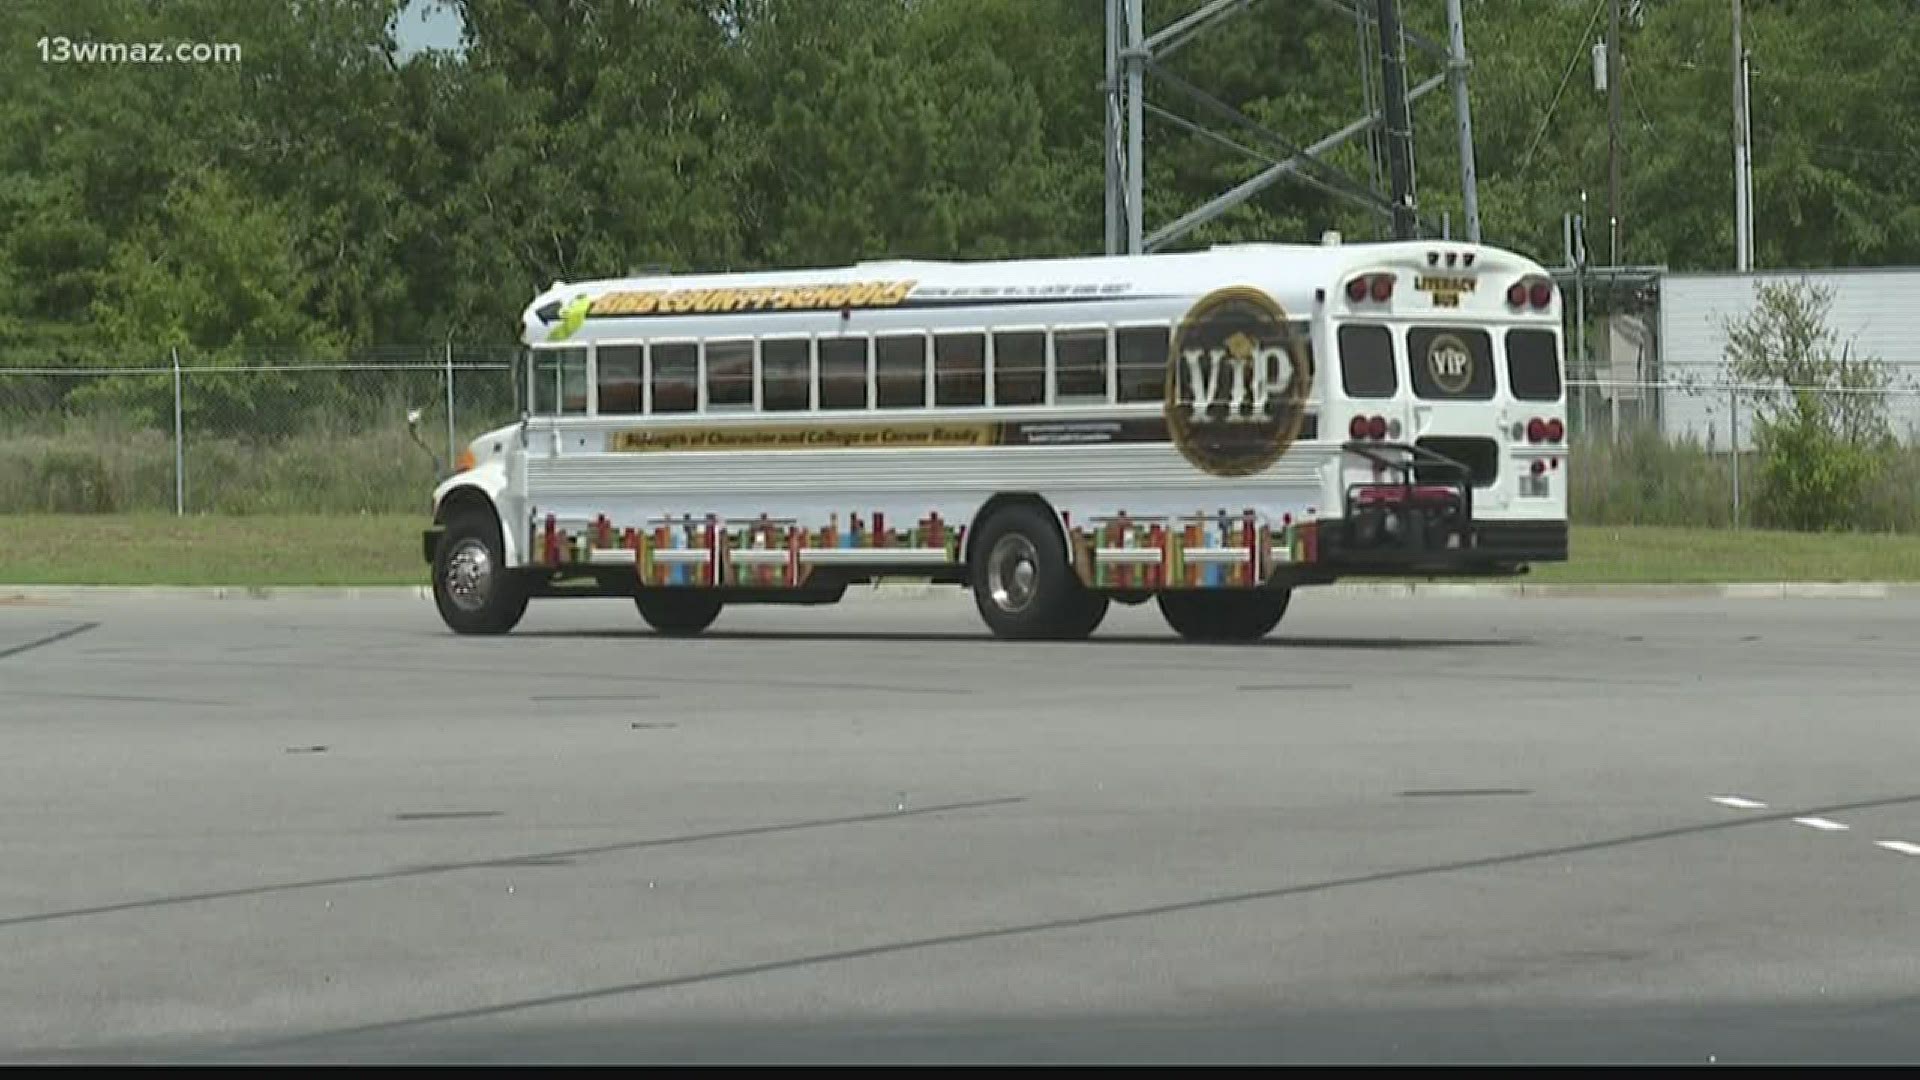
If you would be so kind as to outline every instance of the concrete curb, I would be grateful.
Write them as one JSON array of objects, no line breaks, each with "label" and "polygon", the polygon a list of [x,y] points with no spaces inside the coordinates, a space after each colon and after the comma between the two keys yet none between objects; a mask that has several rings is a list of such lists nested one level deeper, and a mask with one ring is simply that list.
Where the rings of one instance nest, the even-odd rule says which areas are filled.
[{"label": "concrete curb", "polygon": [[[1875,599],[1920,598],[1920,583],[1868,582],[1754,582],[1711,584],[1639,584],[1383,582],[1350,582],[1309,588],[1306,593],[1356,597],[1485,599],[1494,598],[1684,599]],[[110,586],[88,585],[0,585],[0,604],[92,599],[345,600],[431,600],[431,589],[425,585],[391,586]],[[857,601],[913,599],[940,595],[963,596],[965,587],[908,580],[849,588],[846,599]]]}]

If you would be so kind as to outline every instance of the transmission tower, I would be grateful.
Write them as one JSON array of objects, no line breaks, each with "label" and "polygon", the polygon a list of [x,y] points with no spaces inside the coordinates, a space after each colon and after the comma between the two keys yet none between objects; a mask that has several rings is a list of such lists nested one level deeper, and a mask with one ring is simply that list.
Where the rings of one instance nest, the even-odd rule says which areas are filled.
[{"label": "transmission tower", "polygon": [[[1301,145],[1169,70],[1165,60],[1199,35],[1267,0],[1215,0],[1150,34],[1142,16],[1143,0],[1106,0],[1105,251],[1110,254],[1158,251],[1281,180],[1291,177],[1363,206],[1380,215],[1397,239],[1436,234],[1442,229],[1419,215],[1412,147],[1411,104],[1446,83],[1452,84],[1467,239],[1480,240],[1461,0],[1445,0],[1450,42],[1442,44],[1401,25],[1398,0],[1309,0],[1355,21],[1361,48],[1360,70],[1366,115],[1315,142]],[[1147,233],[1143,216],[1143,123],[1148,115],[1264,163],[1265,167],[1227,191]],[[1330,151],[1364,135],[1369,137],[1371,176],[1355,178],[1324,159]],[[1407,88],[1404,51],[1410,46],[1442,60],[1446,70]],[[1149,78],[1207,117],[1199,121],[1146,99]],[[1383,170],[1390,186],[1380,190]],[[1261,146],[1243,143],[1248,135]]]}]

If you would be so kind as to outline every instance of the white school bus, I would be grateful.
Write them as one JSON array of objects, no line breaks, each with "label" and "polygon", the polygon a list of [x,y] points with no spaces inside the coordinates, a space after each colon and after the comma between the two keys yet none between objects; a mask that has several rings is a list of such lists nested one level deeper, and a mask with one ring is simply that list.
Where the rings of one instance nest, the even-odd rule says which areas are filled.
[{"label": "white school bus", "polygon": [[1332,235],[1321,245],[1238,244],[1195,253],[989,262],[873,262],[845,268],[555,283],[523,315],[528,407],[520,422],[475,439],[437,490],[424,545],[441,616],[458,633],[507,633],[533,597],[632,596],[644,621],[665,634],[698,634],[729,604],[836,602],[849,586],[900,575],[968,585],[987,628],[1005,638],[1069,638],[1090,635],[1112,603],[1155,602],[1174,631],[1193,639],[1256,639],[1279,623],[1295,588],[1364,575],[1500,575],[1567,558],[1567,457],[1559,295],[1541,266],[1504,250],[1449,241],[1342,244]]}]

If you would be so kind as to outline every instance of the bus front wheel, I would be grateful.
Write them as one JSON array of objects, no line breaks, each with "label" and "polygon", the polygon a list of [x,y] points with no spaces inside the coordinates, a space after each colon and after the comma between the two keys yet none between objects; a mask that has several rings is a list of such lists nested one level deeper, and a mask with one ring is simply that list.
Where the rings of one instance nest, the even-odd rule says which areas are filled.
[{"label": "bus front wheel", "polygon": [[982,527],[969,569],[972,589],[982,619],[997,637],[1016,639],[1083,639],[1092,633],[1107,613],[1108,598],[1085,590],[1068,563],[1057,528],[1046,512],[1032,505],[1016,504],[997,511]]},{"label": "bus front wheel", "polygon": [[1261,588],[1239,591],[1166,592],[1159,595],[1158,600],[1163,617],[1171,628],[1188,640],[1217,642],[1250,641],[1261,639],[1278,624],[1289,606],[1291,590]]},{"label": "bus front wheel", "polygon": [[721,610],[722,602],[719,598],[696,590],[644,590],[634,597],[641,617],[658,633],[669,636],[693,636],[703,631],[714,622]]},{"label": "bus front wheel", "polygon": [[530,596],[524,580],[507,567],[499,527],[492,514],[471,508],[454,515],[440,539],[433,563],[433,594],[444,623],[458,634],[495,635],[508,633],[521,620]]}]

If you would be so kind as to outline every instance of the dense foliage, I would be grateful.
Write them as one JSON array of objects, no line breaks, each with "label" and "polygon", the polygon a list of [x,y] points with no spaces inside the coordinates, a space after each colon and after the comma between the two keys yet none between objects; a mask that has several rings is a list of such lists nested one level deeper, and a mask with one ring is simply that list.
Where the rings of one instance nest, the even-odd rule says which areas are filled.
[{"label": "dense foliage", "polygon": [[[864,258],[1088,253],[1101,247],[1101,0],[449,0],[466,26],[463,50],[402,57],[394,31],[403,0],[8,0],[0,14],[9,61],[0,65],[0,363],[46,365],[181,347],[204,357],[360,348],[376,343],[511,340],[520,304],[550,280],[661,266],[689,269],[821,264]],[[1920,9],[1907,0],[1823,4],[1750,0],[1759,266],[1920,262]],[[1592,90],[1587,48],[1604,31],[1603,0],[1466,0],[1485,236],[1559,263],[1561,215],[1588,192],[1591,221],[1605,217],[1606,98]],[[1641,0],[1626,28],[1623,261],[1707,269],[1731,262],[1730,25],[1726,0]],[[1262,0],[1173,56],[1170,71],[1303,144],[1361,115],[1358,28],[1329,4]],[[1161,121],[1148,124],[1149,230],[1252,173],[1260,163]],[[1377,218],[1317,187],[1283,182],[1185,240],[1311,239],[1326,227],[1375,236]],[[1443,91],[1415,105],[1419,194],[1428,217],[1460,212],[1450,106]],[[82,42],[237,42],[238,64],[43,62],[40,38]],[[1410,28],[1443,39],[1442,0],[1402,0]],[[1147,0],[1148,23],[1160,27],[1199,6],[1198,0]],[[1363,139],[1333,156],[1350,173],[1371,171]],[[1439,71],[1436,59],[1412,49],[1413,82]],[[1192,118],[1204,111],[1158,89],[1153,98]],[[1274,156],[1285,150],[1243,131],[1244,144]]]}]

